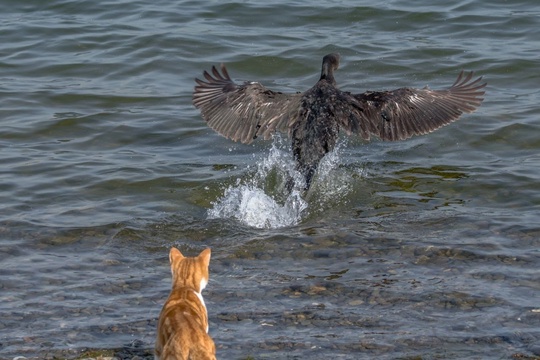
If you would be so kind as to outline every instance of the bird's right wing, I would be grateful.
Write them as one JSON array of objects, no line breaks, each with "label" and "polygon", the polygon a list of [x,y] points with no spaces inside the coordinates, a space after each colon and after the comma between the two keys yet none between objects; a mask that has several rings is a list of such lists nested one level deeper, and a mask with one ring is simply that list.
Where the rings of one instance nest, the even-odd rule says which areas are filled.
[{"label": "bird's right wing", "polygon": [[197,83],[193,95],[193,104],[200,109],[202,116],[210,127],[222,135],[234,141],[240,141],[244,143],[251,143],[256,137],[263,136],[266,140],[276,131],[287,132],[294,121],[300,105],[302,94],[286,94],[269,90],[259,83],[255,82],[249,82],[239,85],[232,81],[224,65],[221,64],[221,74],[216,68],[212,66],[212,75],[205,70],[203,74],[206,81],[195,79]]}]

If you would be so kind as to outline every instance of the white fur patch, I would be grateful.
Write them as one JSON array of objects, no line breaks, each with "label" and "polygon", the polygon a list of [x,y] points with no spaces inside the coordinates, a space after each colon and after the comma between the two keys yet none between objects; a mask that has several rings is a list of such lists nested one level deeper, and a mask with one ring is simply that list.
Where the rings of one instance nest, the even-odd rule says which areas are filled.
[{"label": "white fur patch", "polygon": [[201,278],[200,287],[200,291],[202,292],[206,286],[208,282],[208,280],[203,278],[202,280]]},{"label": "white fur patch", "polygon": [[[194,292],[199,299],[201,303],[204,308],[204,310],[207,314],[207,309],[203,298],[201,294],[195,291]],[[207,334],[209,329],[208,325],[207,324],[206,331]],[[202,280],[201,283],[202,286],[203,284],[202,282],[205,280]],[[205,282],[204,287],[206,284]]]}]

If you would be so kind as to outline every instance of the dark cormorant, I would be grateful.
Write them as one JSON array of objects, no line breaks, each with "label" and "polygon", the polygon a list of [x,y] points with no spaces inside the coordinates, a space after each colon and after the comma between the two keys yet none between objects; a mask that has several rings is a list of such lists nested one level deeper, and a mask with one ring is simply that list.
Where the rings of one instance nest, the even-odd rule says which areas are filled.
[{"label": "dark cormorant", "polygon": [[249,144],[260,135],[266,140],[276,131],[287,132],[292,138],[292,148],[297,167],[306,179],[305,189],[309,188],[313,176],[322,157],[335,147],[339,131],[343,129],[348,135],[356,134],[368,141],[373,134],[383,140],[395,141],[431,132],[458,119],[464,113],[473,112],[482,103],[485,84],[481,82],[481,77],[473,80],[473,71],[466,74],[462,71],[452,86],[444,90],[402,88],[390,91],[368,91],[359,95],[337,89],[334,72],[339,67],[339,54],[328,54],[323,59],[320,80],[310,89],[303,93],[287,94],[272,91],[257,82],[245,82],[241,85],[233,83],[223,63],[220,72],[213,66],[211,75],[204,70],[205,81],[197,79],[192,102],[199,109],[208,126],[227,138]]}]

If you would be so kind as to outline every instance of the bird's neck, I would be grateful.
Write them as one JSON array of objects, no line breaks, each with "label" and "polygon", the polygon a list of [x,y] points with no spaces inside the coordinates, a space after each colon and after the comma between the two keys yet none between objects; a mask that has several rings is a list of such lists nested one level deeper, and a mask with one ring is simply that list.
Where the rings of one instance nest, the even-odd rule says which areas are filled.
[{"label": "bird's neck", "polygon": [[333,70],[329,64],[324,64],[322,68],[320,80],[325,80],[330,83],[335,85],[335,81],[333,73]]}]

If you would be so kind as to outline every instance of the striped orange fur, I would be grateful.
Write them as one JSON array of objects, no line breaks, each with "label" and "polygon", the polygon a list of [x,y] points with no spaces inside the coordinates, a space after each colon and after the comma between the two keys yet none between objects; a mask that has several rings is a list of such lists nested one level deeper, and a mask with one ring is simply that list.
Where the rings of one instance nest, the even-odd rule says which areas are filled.
[{"label": "striped orange fur", "polygon": [[172,278],[172,290],[161,311],[158,323],[155,351],[155,360],[216,360],[214,342],[208,334],[208,321],[207,310],[201,292],[208,282],[209,276],[208,270],[211,253],[209,248],[205,249],[196,257],[184,257],[180,251],[173,247],[170,251],[169,257],[171,266]]}]

